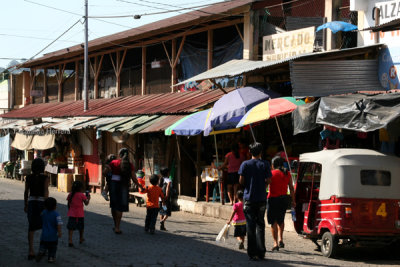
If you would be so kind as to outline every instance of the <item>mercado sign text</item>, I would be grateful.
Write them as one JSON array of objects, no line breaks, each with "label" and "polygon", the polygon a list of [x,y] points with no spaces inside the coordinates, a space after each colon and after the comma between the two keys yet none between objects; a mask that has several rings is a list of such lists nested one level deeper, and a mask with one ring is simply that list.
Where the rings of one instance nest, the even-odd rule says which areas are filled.
[{"label": "mercado sign text", "polygon": [[263,37],[263,61],[271,61],[280,60],[301,54],[313,52],[313,48],[315,37],[315,27],[309,27],[307,28],[266,36]]}]

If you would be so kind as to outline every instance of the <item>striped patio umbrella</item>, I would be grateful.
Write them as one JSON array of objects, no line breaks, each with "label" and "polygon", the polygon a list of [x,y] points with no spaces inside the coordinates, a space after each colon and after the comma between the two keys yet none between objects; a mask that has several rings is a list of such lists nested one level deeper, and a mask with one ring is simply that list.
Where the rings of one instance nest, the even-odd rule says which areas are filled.
[{"label": "striped patio umbrella", "polygon": [[247,112],[240,121],[236,127],[241,127],[257,122],[263,121],[272,118],[290,113],[294,110],[299,106],[306,103],[302,100],[297,100],[292,97],[280,97],[278,98],[270,99],[259,104],[254,107]]}]

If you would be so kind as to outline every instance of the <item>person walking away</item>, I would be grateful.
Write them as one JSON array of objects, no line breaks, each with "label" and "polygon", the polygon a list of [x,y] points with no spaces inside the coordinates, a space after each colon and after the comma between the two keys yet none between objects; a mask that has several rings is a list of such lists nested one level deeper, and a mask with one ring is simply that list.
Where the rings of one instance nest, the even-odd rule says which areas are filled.
[{"label": "person walking away", "polygon": [[58,242],[58,238],[61,238],[62,234],[61,226],[63,225],[60,214],[56,210],[57,202],[54,198],[50,197],[45,200],[44,205],[45,205],[45,209],[42,214],[43,229],[41,235],[40,247],[39,252],[36,257],[36,260],[38,263],[45,254],[47,250],[48,253],[48,263],[54,263],[55,261]]},{"label": "person walking away", "polygon": [[78,181],[74,181],[71,192],[67,197],[68,205],[68,211],[67,215],[68,217],[68,221],[67,226],[68,232],[69,248],[74,246],[72,241],[73,231],[78,229],[80,238],[78,243],[82,244],[84,241],[83,233],[84,235],[84,208],[83,204],[88,205],[90,200],[90,195],[88,194],[86,195],[82,193],[83,187],[82,182]]},{"label": "person walking away", "polygon": [[165,205],[164,199],[164,195],[161,188],[157,185],[159,182],[159,176],[155,174],[154,174],[150,176],[150,181],[151,185],[145,188],[144,188],[143,192],[148,194],[147,195],[146,209],[145,228],[145,232],[150,232],[150,234],[154,234],[155,232],[155,227],[158,214],[160,208],[159,205],[159,198],[163,199],[162,200],[162,205]]},{"label": "person walking away", "polygon": [[244,244],[246,233],[246,219],[243,210],[243,191],[238,189],[237,193],[237,197],[239,201],[233,205],[233,210],[230,218],[227,223],[228,224],[232,223],[234,227],[234,237],[236,237],[239,242],[239,249],[244,249]]},{"label": "person walking away", "polygon": [[230,206],[237,202],[236,195],[237,191],[239,187],[239,178],[238,171],[240,167],[241,164],[245,159],[244,155],[239,153],[239,145],[235,143],[234,143],[231,148],[230,152],[226,154],[224,163],[218,168],[221,170],[227,167],[228,168],[227,183],[227,191],[230,202]]},{"label": "person walking away", "polygon": [[267,198],[267,218],[268,222],[271,226],[271,231],[274,242],[274,247],[273,245],[272,251],[279,251],[279,248],[284,248],[283,236],[284,226],[284,221],[286,210],[288,206],[287,190],[289,186],[292,203],[291,202],[292,207],[295,207],[294,189],[291,179],[291,176],[288,170],[284,166],[284,159],[278,156],[277,156],[272,159],[272,174],[271,181],[269,185],[269,192]]},{"label": "person walking away", "polygon": [[48,197],[49,193],[48,189],[49,183],[49,178],[44,174],[45,164],[43,160],[39,158],[37,158],[32,161],[31,169],[33,173],[26,177],[24,195],[24,210],[27,215],[28,220],[29,224],[28,233],[28,241],[29,247],[28,256],[28,260],[31,260],[35,258],[35,254],[33,246],[34,238],[34,234],[36,230],[42,229],[42,223],[41,214],[44,209],[44,200]]},{"label": "person walking away", "polygon": [[271,176],[271,172],[269,163],[261,159],[262,145],[256,142],[250,145],[250,152],[252,156],[252,159],[243,162],[239,170],[240,182],[244,187],[244,208],[243,208],[246,220],[248,242],[247,240],[247,252],[250,260],[255,260],[264,259],[266,250],[265,245],[265,223],[264,218],[266,207],[266,191],[265,189]]},{"label": "person walking away", "polygon": [[108,164],[112,163],[110,162],[116,159],[116,156],[113,154],[109,154],[107,157],[103,171],[103,175],[105,178],[105,185],[103,190],[101,193],[101,194],[106,201],[109,201],[108,193],[109,191],[109,184],[111,180],[112,176],[112,171],[110,165]]},{"label": "person walking away", "polygon": [[160,230],[164,231],[168,231],[165,227],[165,222],[167,218],[171,216],[172,204],[171,205],[172,187],[172,182],[170,178],[168,177],[169,175],[169,170],[167,167],[163,167],[160,171],[162,177],[160,180],[159,186],[162,188],[162,191],[165,197],[164,199],[165,205],[164,207],[162,204],[162,199],[160,199],[160,201],[159,205],[161,206],[160,211]]},{"label": "person walking away", "polygon": [[121,234],[120,225],[123,213],[129,211],[129,191],[131,179],[136,185],[139,185],[134,172],[134,168],[133,164],[129,161],[129,152],[127,148],[120,148],[119,155],[120,159],[116,159],[110,162],[110,166],[112,171],[112,175],[110,185],[110,201],[111,213],[113,218],[114,224],[113,230],[115,234]]}]

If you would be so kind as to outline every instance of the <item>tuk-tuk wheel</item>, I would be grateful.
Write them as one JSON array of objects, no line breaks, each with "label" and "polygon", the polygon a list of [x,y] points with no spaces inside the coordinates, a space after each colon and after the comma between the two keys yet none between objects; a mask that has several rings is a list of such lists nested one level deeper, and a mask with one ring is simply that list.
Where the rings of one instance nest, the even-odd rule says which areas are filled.
[{"label": "tuk-tuk wheel", "polygon": [[328,231],[322,235],[321,246],[321,251],[324,257],[332,257],[336,254],[338,243],[337,238],[334,236]]}]

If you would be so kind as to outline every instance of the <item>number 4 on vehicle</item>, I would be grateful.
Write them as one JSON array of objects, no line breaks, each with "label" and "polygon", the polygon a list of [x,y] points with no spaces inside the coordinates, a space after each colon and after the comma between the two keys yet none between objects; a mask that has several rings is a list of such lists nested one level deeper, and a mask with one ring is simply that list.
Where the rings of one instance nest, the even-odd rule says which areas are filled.
[{"label": "number 4 on vehicle", "polygon": [[377,217],[378,216],[386,217],[387,216],[386,207],[386,203],[382,203],[379,207],[376,213]]}]

